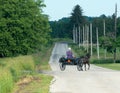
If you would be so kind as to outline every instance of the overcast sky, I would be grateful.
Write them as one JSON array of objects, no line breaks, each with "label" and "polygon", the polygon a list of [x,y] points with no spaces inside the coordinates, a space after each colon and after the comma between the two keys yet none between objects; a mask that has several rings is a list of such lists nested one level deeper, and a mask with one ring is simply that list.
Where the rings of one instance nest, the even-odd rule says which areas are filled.
[{"label": "overcast sky", "polygon": [[95,17],[95,16],[99,16],[103,14],[105,14],[107,16],[111,16],[115,11],[115,4],[117,3],[118,8],[117,12],[118,10],[117,14],[118,12],[118,16],[120,16],[120,0],[44,0],[44,3],[46,6],[43,10],[45,14],[49,15],[49,20],[51,20],[52,21],[61,19],[61,18],[70,16],[71,13],[75,5],[76,6],[78,4],[80,5],[83,10],[83,15]]}]

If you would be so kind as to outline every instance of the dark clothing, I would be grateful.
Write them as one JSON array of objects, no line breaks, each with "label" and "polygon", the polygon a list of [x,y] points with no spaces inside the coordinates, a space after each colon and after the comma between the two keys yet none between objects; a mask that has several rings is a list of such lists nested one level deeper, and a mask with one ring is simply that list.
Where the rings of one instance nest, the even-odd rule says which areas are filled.
[{"label": "dark clothing", "polygon": [[73,58],[73,55],[71,51],[67,51],[66,54],[67,54],[67,58]]}]

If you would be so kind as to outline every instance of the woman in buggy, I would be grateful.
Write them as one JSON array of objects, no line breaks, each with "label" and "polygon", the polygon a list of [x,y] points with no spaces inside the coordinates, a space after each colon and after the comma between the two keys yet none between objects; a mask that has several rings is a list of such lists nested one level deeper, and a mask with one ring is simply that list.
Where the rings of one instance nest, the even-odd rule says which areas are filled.
[{"label": "woman in buggy", "polygon": [[66,51],[67,59],[69,59],[73,62],[74,62],[76,58],[74,56],[70,47],[69,46],[67,53]]},{"label": "woman in buggy", "polygon": [[66,53],[68,59],[73,59],[73,57],[74,59],[73,54],[70,47],[69,47],[67,52]]},{"label": "woman in buggy", "polygon": [[79,71],[83,70],[82,69],[82,64],[80,63],[82,63],[80,58],[78,58],[74,57],[70,47],[69,46],[67,53],[66,51],[66,56],[68,57],[64,58],[66,57],[62,57],[59,59],[60,67],[60,68],[63,72],[64,69],[65,71],[66,65],[77,65],[78,72]]}]

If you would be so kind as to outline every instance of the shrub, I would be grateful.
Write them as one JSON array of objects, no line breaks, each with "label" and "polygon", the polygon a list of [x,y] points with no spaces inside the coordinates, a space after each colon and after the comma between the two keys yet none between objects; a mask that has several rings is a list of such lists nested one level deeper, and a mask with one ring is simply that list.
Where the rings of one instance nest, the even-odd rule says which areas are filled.
[{"label": "shrub", "polygon": [[93,64],[102,64],[109,63],[113,63],[113,59],[95,59],[90,62]]}]

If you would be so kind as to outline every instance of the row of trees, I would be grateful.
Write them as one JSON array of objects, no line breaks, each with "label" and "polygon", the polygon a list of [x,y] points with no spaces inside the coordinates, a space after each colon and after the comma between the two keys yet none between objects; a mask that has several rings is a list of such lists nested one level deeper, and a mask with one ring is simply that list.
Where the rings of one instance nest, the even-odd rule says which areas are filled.
[{"label": "row of trees", "polygon": [[25,54],[32,53],[41,49],[41,47],[49,42],[48,40],[50,40],[50,33],[51,31],[47,16],[43,14],[42,9],[42,8],[46,6],[44,5],[42,0],[0,0],[0,57],[15,56],[21,54]]},{"label": "row of trees", "polygon": [[[90,17],[82,15],[81,16],[81,18],[79,14],[78,18],[76,17],[76,18],[72,16],[76,16],[78,15],[74,13],[75,9],[77,11],[76,8],[79,5],[77,5],[72,12],[70,17],[59,19],[61,20],[55,21],[50,21],[50,23],[52,30],[52,37],[56,38],[57,37],[61,38],[68,37],[72,39],[73,38],[72,35],[73,27],[75,27],[73,26],[78,27],[77,25],[79,25],[82,29],[82,26],[88,25],[88,27],[90,23],[92,23],[93,35],[93,40],[94,44],[96,41],[96,37],[95,39],[96,33],[96,27],[100,28],[99,29],[99,37],[103,36],[104,35],[103,28],[103,23],[105,19],[106,33],[106,35],[109,36],[113,34],[114,30],[114,14],[110,16],[106,16],[105,14],[101,15],[98,17]],[[120,34],[119,29],[120,31],[120,17],[118,17],[117,20],[118,20],[117,23],[117,36],[119,36]],[[80,14],[83,12],[80,10],[82,10],[80,6],[79,7],[80,9],[79,10],[82,12],[80,13],[79,12],[75,12]],[[80,23],[76,23],[78,22],[76,21],[77,22],[73,21],[78,19],[81,20],[82,21],[77,21]]]},{"label": "row of trees", "polygon": [[[92,42],[96,44],[97,43],[96,32],[96,28],[97,26],[99,33],[98,31],[99,36],[98,36],[99,38],[101,47],[105,48],[106,49],[110,52],[115,53],[115,48],[119,47],[120,43],[120,31],[119,33],[120,29],[120,17],[116,18],[117,22],[117,24],[116,24],[115,23],[115,18],[116,16],[114,12],[111,16],[106,16],[105,14],[101,15],[98,17],[91,17],[85,16],[83,15],[83,11],[81,7],[78,5],[76,5],[73,10],[70,17],[66,18],[63,18],[57,21],[54,21],[50,22],[50,24],[52,28],[53,31],[52,34],[53,37],[57,37],[61,38],[65,37],[69,38],[74,39],[74,37],[76,36],[76,33],[79,34],[79,30],[82,30],[79,28],[83,28],[82,29],[86,27],[89,27],[88,29],[90,30],[90,22],[92,25]],[[76,32],[75,31],[73,32],[73,28],[75,28]],[[116,25],[116,30],[116,32],[115,32],[115,25]],[[89,38],[89,43],[91,42]],[[72,35],[74,34],[75,35],[75,36],[74,36]],[[115,37],[115,33],[116,33],[116,35]],[[77,39],[79,39],[78,36]],[[105,24],[105,29],[104,27]],[[89,33],[90,36],[90,31]],[[104,35],[105,33],[105,37]]]}]

